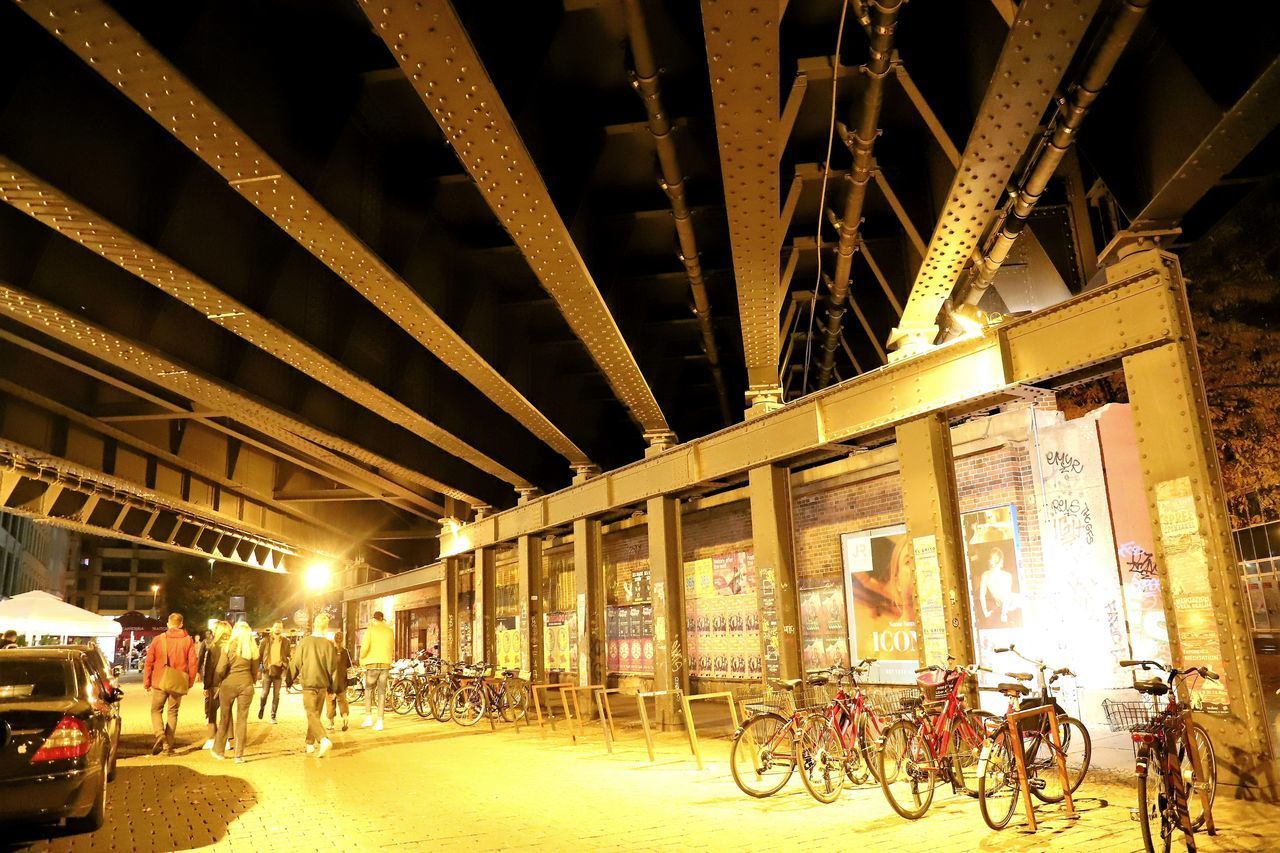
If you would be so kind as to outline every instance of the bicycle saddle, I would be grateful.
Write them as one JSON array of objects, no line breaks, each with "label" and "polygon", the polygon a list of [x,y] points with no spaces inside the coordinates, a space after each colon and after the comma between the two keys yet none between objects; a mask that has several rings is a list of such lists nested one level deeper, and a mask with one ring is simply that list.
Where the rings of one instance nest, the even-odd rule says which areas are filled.
[{"label": "bicycle saddle", "polygon": [[769,682],[775,687],[782,690],[791,691],[793,690],[802,683],[802,679],[776,680],[776,679]]},{"label": "bicycle saddle", "polygon": [[512,669],[503,669],[503,675],[507,677],[516,677],[518,674],[518,670]]},{"label": "bicycle saddle", "polygon": [[816,675],[810,677],[807,683],[812,686],[823,686],[829,683],[829,678],[824,675]]},{"label": "bicycle saddle", "polygon": [[1148,680],[1134,680],[1134,689],[1145,694],[1155,696],[1161,696],[1167,694],[1168,690],[1168,685],[1160,679],[1157,678]]},{"label": "bicycle saddle", "polygon": [[1031,692],[1025,685],[1017,683],[1001,683],[997,685],[997,690],[1001,693],[1013,697],[1025,696]]},{"label": "bicycle saddle", "polygon": [[1033,681],[1034,675],[1029,673],[1013,672],[1006,672],[1005,675],[1017,681]]},{"label": "bicycle saddle", "polygon": [[920,707],[923,703],[922,697],[909,697],[901,700],[901,707],[904,709],[910,709]]}]

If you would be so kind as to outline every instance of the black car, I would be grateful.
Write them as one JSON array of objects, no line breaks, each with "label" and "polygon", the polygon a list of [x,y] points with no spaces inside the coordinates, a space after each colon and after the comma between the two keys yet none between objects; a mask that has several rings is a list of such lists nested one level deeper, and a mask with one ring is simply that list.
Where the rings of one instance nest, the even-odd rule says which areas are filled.
[{"label": "black car", "polygon": [[117,717],[114,706],[119,699],[118,690],[98,680],[83,650],[64,648],[35,648],[0,651],[0,822],[54,822],[65,818],[71,831],[90,832],[102,826],[105,816],[108,766],[112,756],[111,728]]},{"label": "black car", "polygon": [[100,648],[94,643],[46,647],[78,651],[84,653],[84,661],[90,672],[91,694],[94,698],[112,696],[116,698],[106,702],[112,718],[109,725],[110,755],[107,765],[107,781],[112,781],[115,776],[120,734],[122,725],[119,700],[124,695],[119,686],[119,677],[122,671],[121,667],[110,665]]}]

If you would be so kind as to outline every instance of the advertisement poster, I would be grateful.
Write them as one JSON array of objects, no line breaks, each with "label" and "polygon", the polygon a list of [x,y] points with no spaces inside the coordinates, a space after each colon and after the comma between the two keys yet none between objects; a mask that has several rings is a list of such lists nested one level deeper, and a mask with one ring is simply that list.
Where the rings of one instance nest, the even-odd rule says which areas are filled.
[{"label": "advertisement poster", "polygon": [[686,617],[686,652],[692,677],[723,679],[758,678],[763,670],[761,654],[761,622],[757,591],[759,583],[752,552],[736,551],[685,563]]},{"label": "advertisement poster", "polygon": [[962,522],[974,625],[979,631],[1018,628],[1023,625],[1023,592],[1018,559],[1016,510],[1012,504],[962,514]]},{"label": "advertisement poster", "polygon": [[923,633],[923,662],[928,665],[947,665],[948,648],[941,580],[941,572],[937,549],[937,537],[932,534],[912,539],[912,549],[914,557]]},{"label": "advertisement poster", "polygon": [[[652,606],[648,604],[606,607],[606,666],[611,673],[643,675],[652,674],[654,652],[652,628]],[[568,652],[571,659],[576,655],[576,626],[567,625],[571,638]]]},{"label": "advertisement poster", "polygon": [[834,666],[848,666],[847,634],[844,617],[845,605],[839,577],[808,578],[801,582],[808,586],[799,590],[803,664],[807,671],[821,670]]},{"label": "advertisement poster", "polygon": [[918,638],[915,621],[916,605],[915,567],[913,550],[904,526],[892,527],[841,535],[841,545],[852,660],[874,658],[895,664],[880,667],[880,677],[897,680],[914,669],[918,656]]},{"label": "advertisement poster", "polygon": [[548,671],[571,671],[577,656],[576,614],[571,611],[546,614],[544,628],[544,655],[545,665]]},{"label": "advertisement poster", "polygon": [[509,669],[522,670],[521,655],[521,641],[518,626],[518,617],[506,617],[495,619],[495,643],[497,648],[496,661],[498,671]]}]

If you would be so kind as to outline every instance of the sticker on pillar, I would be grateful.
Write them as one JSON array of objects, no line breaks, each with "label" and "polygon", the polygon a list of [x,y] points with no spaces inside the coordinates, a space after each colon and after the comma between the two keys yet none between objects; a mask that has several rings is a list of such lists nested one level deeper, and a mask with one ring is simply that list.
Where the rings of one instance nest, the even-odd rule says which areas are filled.
[{"label": "sticker on pillar", "polygon": [[922,629],[923,660],[926,665],[947,665],[948,646],[945,614],[936,536],[932,535],[913,538],[912,545],[920,606],[919,606]]},{"label": "sticker on pillar", "polygon": [[[763,642],[763,663],[766,676],[776,678],[781,674],[781,659],[775,570],[771,567],[762,567],[759,571],[759,582],[761,622],[761,631]],[[728,670],[727,664],[724,668],[727,678]]]},{"label": "sticker on pillar", "polygon": [[1181,651],[1180,667],[1206,666],[1220,675],[1221,682],[1203,681],[1192,686],[1191,699],[1193,706],[1216,712],[1228,712],[1230,699],[1221,640],[1213,607],[1207,546],[1199,528],[1190,478],[1184,477],[1156,483],[1157,511],[1178,641]]}]

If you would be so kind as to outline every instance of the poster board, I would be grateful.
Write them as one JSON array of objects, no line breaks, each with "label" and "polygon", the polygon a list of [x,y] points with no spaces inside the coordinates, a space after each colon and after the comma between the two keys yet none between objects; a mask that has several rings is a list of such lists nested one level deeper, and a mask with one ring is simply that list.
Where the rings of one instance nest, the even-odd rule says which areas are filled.
[{"label": "poster board", "polygon": [[759,680],[764,672],[761,620],[768,607],[762,608],[758,597],[759,581],[752,551],[738,550],[684,563],[686,601],[685,606],[687,654],[691,678]]},{"label": "poster board", "polygon": [[985,675],[980,683],[993,684],[1000,680],[999,674],[1009,667],[1009,661],[994,654],[993,649],[1014,644],[1025,646],[1023,627],[1034,622],[1027,613],[1027,595],[1021,564],[1017,507],[1011,503],[962,513],[961,520],[971,620],[975,635],[975,646],[979,663],[995,670],[995,675]]},{"label": "poster board", "polygon": [[871,680],[902,683],[914,683],[919,657],[919,639],[915,620],[916,606],[915,567],[914,556],[905,526],[898,525],[841,535],[841,550],[847,612],[849,652],[851,661],[875,657],[879,661],[870,674]]}]

